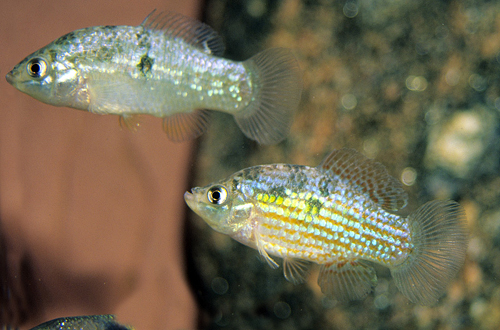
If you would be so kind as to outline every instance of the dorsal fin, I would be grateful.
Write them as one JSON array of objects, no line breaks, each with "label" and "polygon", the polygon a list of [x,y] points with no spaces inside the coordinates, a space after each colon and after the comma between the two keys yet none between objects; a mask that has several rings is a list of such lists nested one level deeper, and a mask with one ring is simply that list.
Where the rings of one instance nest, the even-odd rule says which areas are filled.
[{"label": "dorsal fin", "polygon": [[370,159],[353,149],[345,149],[336,150],[329,154],[318,167],[319,170],[325,171],[330,175],[346,181],[359,192],[367,195],[375,202],[387,210],[396,211],[406,206],[408,198],[407,194],[399,181],[390,175],[382,164]]},{"label": "dorsal fin", "polygon": [[180,38],[189,44],[201,49],[205,53],[217,56],[221,56],[223,54],[225,47],[222,39],[212,28],[205,24],[177,13],[165,12],[161,12],[155,14],[156,10],[155,10],[149,14],[141,24],[145,28],[151,30],[155,30],[164,32],[168,36],[172,38]]}]

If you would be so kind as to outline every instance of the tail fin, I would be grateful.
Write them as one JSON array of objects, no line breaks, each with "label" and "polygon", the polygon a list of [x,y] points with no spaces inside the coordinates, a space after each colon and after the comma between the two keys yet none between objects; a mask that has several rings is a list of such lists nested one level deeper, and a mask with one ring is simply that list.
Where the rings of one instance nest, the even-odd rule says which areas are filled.
[{"label": "tail fin", "polygon": [[261,52],[244,62],[244,66],[252,73],[252,84],[255,89],[253,100],[246,108],[235,114],[235,119],[241,129],[246,136],[262,144],[270,144],[279,142],[285,138],[288,132],[292,119],[300,101],[302,89],[302,83],[301,72],[297,61],[290,50],[282,48],[273,48]]},{"label": "tail fin", "polygon": [[464,261],[468,238],[465,213],[462,207],[454,201],[432,201],[425,204],[409,217],[410,233],[414,247],[409,257],[401,264],[391,269],[391,273],[399,290],[410,300],[415,303],[425,305],[430,305],[436,302],[449,283],[458,272]]}]

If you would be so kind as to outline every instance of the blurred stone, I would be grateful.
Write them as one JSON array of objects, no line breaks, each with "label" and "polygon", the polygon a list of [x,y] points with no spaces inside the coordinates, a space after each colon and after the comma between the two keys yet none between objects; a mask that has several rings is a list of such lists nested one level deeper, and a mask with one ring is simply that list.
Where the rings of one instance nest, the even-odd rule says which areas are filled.
[{"label": "blurred stone", "polygon": [[454,112],[451,117],[442,123],[431,126],[427,147],[425,163],[430,170],[437,168],[441,168],[449,171],[453,175],[460,178],[464,178],[473,171],[481,160],[488,145],[494,139],[497,122],[496,117],[487,109],[479,107],[470,110]]},{"label": "blurred stone", "polygon": [[[463,203],[466,210],[473,244],[468,252],[469,259],[434,307],[423,307],[412,304],[397,289],[387,268],[376,266],[379,283],[386,283],[363,300],[339,304],[326,299],[317,284],[318,268],[313,266],[305,284],[293,286],[284,279],[281,269],[273,270],[257,259],[259,253],[236,242],[225,244],[212,240],[211,229],[194,215],[191,220],[196,230],[188,232],[192,241],[190,270],[197,275],[196,290],[206,316],[201,324],[206,328],[287,329],[478,329],[494,326],[499,315],[480,318],[472,318],[470,306],[476,299],[483,299],[489,309],[496,288],[500,286],[500,243],[496,225],[500,220],[494,212],[500,203],[500,150],[498,124],[500,105],[500,42],[495,41],[500,32],[500,3],[492,1],[439,1],[430,3],[422,0],[347,1],[299,0],[268,1],[276,5],[260,23],[235,9],[235,4],[220,0],[209,0],[209,7],[220,9],[208,17],[225,17],[227,21],[214,20],[222,26],[240,26],[244,22],[269,27],[268,36],[260,35],[256,44],[252,35],[239,35],[240,39],[227,45],[230,54],[237,54],[236,58],[244,59],[267,47],[288,47],[294,51],[304,72],[304,90],[301,104],[287,140],[275,146],[259,146],[243,137],[229,116],[216,116],[211,130],[201,139],[194,185],[204,185],[246,167],[277,162],[316,166],[333,148],[352,147],[384,164],[391,175],[404,180],[410,199],[404,214],[412,212],[425,202],[435,198],[451,198]],[[214,276],[225,278],[229,284],[228,293],[218,297],[210,287]],[[292,310],[286,325],[273,311],[278,300],[288,304]],[[243,8],[254,1],[242,1],[237,4]]]}]

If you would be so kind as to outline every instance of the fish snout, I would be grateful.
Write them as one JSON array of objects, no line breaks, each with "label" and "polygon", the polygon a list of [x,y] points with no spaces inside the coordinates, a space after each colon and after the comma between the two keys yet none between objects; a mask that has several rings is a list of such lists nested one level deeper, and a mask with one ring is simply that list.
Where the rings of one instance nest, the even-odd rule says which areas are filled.
[{"label": "fish snout", "polygon": [[6,78],[7,82],[12,85],[14,82],[14,77],[12,73],[13,72],[9,72],[8,74],[7,72]]},{"label": "fish snout", "polygon": [[195,205],[199,203],[200,194],[202,190],[201,188],[197,187],[193,188],[192,188],[190,192],[188,191],[187,190],[184,194],[184,199],[185,201],[188,205],[191,208],[195,207]]},{"label": "fish snout", "polygon": [[188,199],[189,201],[193,200],[193,194],[191,192],[187,191],[186,191],[184,195],[184,198],[187,203]]}]

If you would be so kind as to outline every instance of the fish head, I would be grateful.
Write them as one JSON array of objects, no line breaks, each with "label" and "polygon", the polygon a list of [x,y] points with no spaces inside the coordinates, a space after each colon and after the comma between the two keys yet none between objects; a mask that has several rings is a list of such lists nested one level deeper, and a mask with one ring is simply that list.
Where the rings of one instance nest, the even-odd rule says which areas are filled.
[{"label": "fish head", "polygon": [[18,90],[44,103],[59,106],[67,106],[79,109],[88,109],[88,104],[87,97],[81,93],[82,89],[81,79],[79,73],[74,64],[67,60],[61,61],[57,59],[57,51],[53,49],[49,45],[28,56],[15,66],[6,76],[6,80]]},{"label": "fish head", "polygon": [[212,184],[205,187],[197,187],[184,194],[184,198],[188,206],[215,230],[221,233],[226,234],[231,236],[237,233],[244,227],[250,223],[252,212],[254,205],[246,200],[244,195],[233,187],[229,181]]}]

